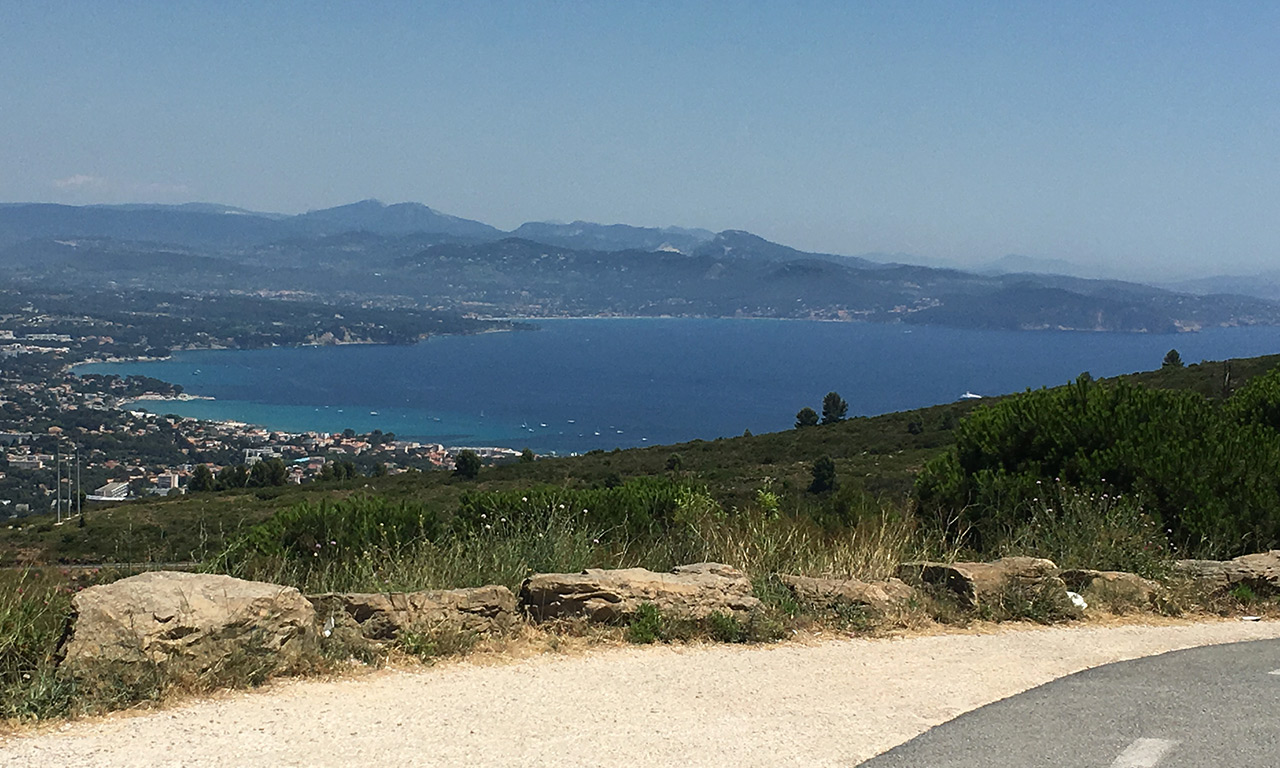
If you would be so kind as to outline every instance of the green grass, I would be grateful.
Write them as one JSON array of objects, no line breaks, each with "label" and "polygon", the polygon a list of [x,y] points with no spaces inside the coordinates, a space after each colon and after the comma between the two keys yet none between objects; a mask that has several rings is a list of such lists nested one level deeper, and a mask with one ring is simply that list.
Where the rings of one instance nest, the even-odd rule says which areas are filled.
[{"label": "green grass", "polygon": [[55,654],[70,608],[70,588],[62,578],[37,572],[11,570],[0,572],[0,720],[45,718],[65,713],[69,707],[73,691],[70,682],[57,675]]}]

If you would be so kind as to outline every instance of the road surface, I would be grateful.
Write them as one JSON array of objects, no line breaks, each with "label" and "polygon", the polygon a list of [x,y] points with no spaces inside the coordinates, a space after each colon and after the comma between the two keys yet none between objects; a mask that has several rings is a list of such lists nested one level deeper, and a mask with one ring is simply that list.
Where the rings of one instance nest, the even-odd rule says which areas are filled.
[{"label": "road surface", "polygon": [[[1280,637],[1280,622],[1247,623],[1237,621],[1168,626],[1005,628],[992,632],[881,639],[848,639],[769,646],[623,647],[573,654],[442,664],[433,668],[384,672],[352,679],[285,681],[260,691],[234,693],[147,713],[117,715],[0,739],[0,764],[9,768],[65,766],[561,766],[854,766],[963,713],[1090,667],[1193,646]],[[1087,702],[1053,716],[1058,726],[1088,739],[1103,727]],[[1164,730],[1136,728],[1133,737],[1180,738]],[[1127,745],[1123,737],[1106,736],[1101,754]]]},{"label": "road surface", "polygon": [[880,757],[864,763],[865,768],[975,768],[991,766],[1052,766],[1059,768],[1216,768],[1223,766],[1280,766],[1280,641],[1268,640],[1192,649],[1087,670],[971,712],[934,729]]}]

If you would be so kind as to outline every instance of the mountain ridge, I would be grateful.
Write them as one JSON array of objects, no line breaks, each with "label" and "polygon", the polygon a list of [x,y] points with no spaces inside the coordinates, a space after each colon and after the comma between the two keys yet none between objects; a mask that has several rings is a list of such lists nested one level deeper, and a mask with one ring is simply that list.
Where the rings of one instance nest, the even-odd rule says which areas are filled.
[{"label": "mountain ridge", "polygon": [[1280,303],[1237,295],[1196,296],[1137,283],[1035,273],[991,274],[802,251],[741,230],[721,231],[572,223],[527,223],[510,232],[414,203],[385,204],[373,199],[281,218],[216,204],[97,206],[0,204],[0,267],[11,279],[58,281],[84,289],[190,286],[198,292],[254,291],[398,306],[449,308],[480,315],[566,316],[623,314],[866,320],[1014,330],[1039,329],[1170,332],[1233,324],[1280,325]]}]

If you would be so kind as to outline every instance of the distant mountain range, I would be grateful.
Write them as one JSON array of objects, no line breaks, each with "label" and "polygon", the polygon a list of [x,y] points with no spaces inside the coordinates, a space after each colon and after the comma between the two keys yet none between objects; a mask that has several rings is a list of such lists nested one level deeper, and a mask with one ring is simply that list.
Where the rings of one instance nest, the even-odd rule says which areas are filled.
[{"label": "distant mountain range", "polygon": [[648,249],[688,250],[713,238],[714,233],[705,230],[672,228],[657,229],[616,224],[529,222],[509,233],[478,221],[447,215],[419,203],[384,204],[375,200],[368,200],[293,216],[258,212],[218,204],[81,206],[49,204],[0,204],[0,248],[37,238],[94,237],[153,242],[192,248],[220,248],[264,245],[281,240],[362,232],[386,236],[420,234],[488,241],[514,236],[566,247],[603,250]]},{"label": "distant mountain range", "polygon": [[1198,295],[1131,283],[1041,273],[1072,266],[1007,256],[980,273],[859,257],[804,252],[742,231],[639,227],[620,224],[530,222],[508,233],[484,223],[445,214],[417,202],[388,205],[370,200],[299,215],[266,214],[218,204],[91,206],[0,204],[0,273],[15,281],[39,281],[77,290],[178,289],[196,292],[256,291],[368,304],[456,309],[482,315],[576,316],[593,315],[648,315],[782,317],[920,323],[979,328],[1168,332],[1231,324],[1280,325],[1280,303],[1242,295]]},{"label": "distant mountain range", "polygon": [[1249,275],[1228,276],[1223,275],[1192,279],[1169,283],[1162,283],[1161,286],[1170,290],[1198,295],[1207,295],[1227,293],[1242,294],[1280,302],[1280,269]]}]

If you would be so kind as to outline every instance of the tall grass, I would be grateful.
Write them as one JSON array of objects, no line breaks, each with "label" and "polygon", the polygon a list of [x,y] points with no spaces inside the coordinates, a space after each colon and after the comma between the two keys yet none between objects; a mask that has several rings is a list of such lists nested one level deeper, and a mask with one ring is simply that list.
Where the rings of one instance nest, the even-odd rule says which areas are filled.
[{"label": "tall grass", "polygon": [[[701,487],[649,479],[641,484],[585,491],[550,489],[473,495],[464,501],[463,512],[436,536],[395,537],[390,526],[368,525],[369,519],[389,509],[376,500],[356,498],[330,504],[324,512],[325,519],[350,515],[372,534],[359,543],[311,536],[307,547],[282,547],[270,540],[257,548],[233,547],[218,565],[233,575],[294,585],[305,591],[392,591],[502,584],[515,589],[529,575],[540,572],[572,572],[591,567],[608,568],[643,567],[659,571],[694,562],[713,561],[735,566],[756,577],[780,572],[815,575],[832,574],[872,579],[888,577],[903,559],[939,555],[938,540],[926,536],[908,511],[868,500],[846,517],[849,524],[825,527],[799,506],[785,513],[774,502],[726,510]],[[628,503],[643,506],[643,516],[629,516]],[[261,541],[262,531],[251,531],[248,538]],[[398,507],[389,514],[404,515]]]},{"label": "tall grass", "polygon": [[999,554],[1026,554],[1049,558],[1063,569],[1080,568],[1128,571],[1149,578],[1164,578],[1172,571],[1174,552],[1167,535],[1144,508],[1140,498],[1133,494],[1122,494],[1116,491],[1093,491],[1076,488],[1065,483],[1036,481],[1039,495],[1032,498],[1025,522],[1012,529],[998,548]]},{"label": "tall grass", "polygon": [[70,609],[70,588],[64,583],[35,571],[0,571],[0,721],[48,717],[66,712],[70,702],[71,684],[57,674],[56,652]]}]

